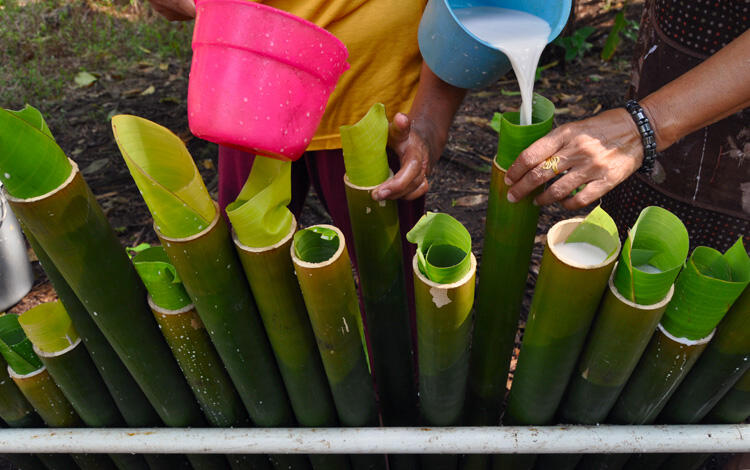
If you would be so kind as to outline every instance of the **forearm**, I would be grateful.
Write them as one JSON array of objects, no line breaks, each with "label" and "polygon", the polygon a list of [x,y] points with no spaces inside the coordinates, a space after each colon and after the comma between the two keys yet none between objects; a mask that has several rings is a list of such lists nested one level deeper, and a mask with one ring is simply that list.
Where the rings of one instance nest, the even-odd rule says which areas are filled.
[{"label": "forearm", "polygon": [[439,156],[447,140],[449,130],[454,116],[466,94],[467,90],[449,85],[434,74],[425,63],[423,63],[417,93],[409,114],[412,121],[412,126],[416,127],[428,140],[430,157],[434,162]]},{"label": "forearm", "polygon": [[640,101],[655,130],[657,145],[657,150],[663,150],[684,136],[713,123],[750,106],[750,47],[750,29],[702,63]]}]

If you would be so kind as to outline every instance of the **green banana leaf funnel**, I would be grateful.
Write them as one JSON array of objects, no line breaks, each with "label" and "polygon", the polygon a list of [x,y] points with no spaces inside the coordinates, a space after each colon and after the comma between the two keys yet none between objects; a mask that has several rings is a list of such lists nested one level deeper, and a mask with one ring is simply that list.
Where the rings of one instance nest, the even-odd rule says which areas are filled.
[{"label": "green banana leaf funnel", "polygon": [[174,311],[182,309],[192,303],[176,270],[161,246],[151,246],[146,243],[129,250],[133,253],[132,261],[148,292],[152,302],[161,309]]},{"label": "green banana leaf funnel", "polygon": [[675,283],[674,295],[666,310],[658,327],[636,369],[608,417],[614,422],[625,424],[649,424],[655,420],[703,352],[713,336],[717,325],[750,282],[750,260],[740,238],[724,255],[709,247],[697,247],[685,264]]},{"label": "green banana leaf funnel", "polygon": [[[407,235],[407,240],[417,245],[417,251],[413,259],[413,278],[415,293],[420,410],[423,424],[433,426],[455,426],[461,424],[468,373],[476,267],[476,259],[471,251],[471,236],[462,224],[448,214],[427,212]],[[458,455],[422,455],[421,462],[422,468],[456,468]]]},{"label": "green banana leaf funnel", "polygon": [[[506,395],[507,376],[525,289],[540,209],[532,202],[538,191],[515,203],[507,201],[508,187],[504,181],[506,171],[524,149],[549,132],[553,127],[554,106],[549,100],[539,95],[534,95],[533,112],[533,125],[520,127],[518,112],[496,113],[491,126],[499,133],[497,155],[493,162],[484,235],[476,305],[474,334],[472,345],[467,402],[467,424],[496,426],[500,421],[501,407]],[[487,466],[488,456],[476,454],[467,456],[465,468],[481,468]]]},{"label": "green banana leaf funnel", "polygon": [[[410,320],[397,201],[390,200],[374,201],[371,196],[372,190],[391,176],[386,149],[389,125],[383,103],[375,103],[360,121],[350,126],[340,126],[345,169],[344,183],[348,210],[351,223],[357,270],[369,340],[372,350],[372,362],[384,426],[412,426],[417,424],[418,418],[416,385],[414,381],[413,352]],[[392,466],[410,468],[417,465],[415,456],[411,455],[390,456]]]}]

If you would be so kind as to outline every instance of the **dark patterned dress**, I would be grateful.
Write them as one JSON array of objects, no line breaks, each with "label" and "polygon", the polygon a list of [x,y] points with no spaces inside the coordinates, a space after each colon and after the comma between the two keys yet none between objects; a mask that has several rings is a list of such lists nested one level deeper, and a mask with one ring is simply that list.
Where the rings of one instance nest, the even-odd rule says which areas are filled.
[{"label": "dark patterned dress", "polygon": [[[746,248],[750,245],[750,110],[746,109],[683,138],[659,155],[653,173],[649,176],[635,174],[604,197],[604,206],[614,217],[624,237],[644,206],[657,205],[672,211],[684,221],[690,235],[691,249],[701,244],[724,251],[744,234]],[[637,99],[643,98],[697,65],[750,28],[750,0],[646,0],[629,94]]]}]

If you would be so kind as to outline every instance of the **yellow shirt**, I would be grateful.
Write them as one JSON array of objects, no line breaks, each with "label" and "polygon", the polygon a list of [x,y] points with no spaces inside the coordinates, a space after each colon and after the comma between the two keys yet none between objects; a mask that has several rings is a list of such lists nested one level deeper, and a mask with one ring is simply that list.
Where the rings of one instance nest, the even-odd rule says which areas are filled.
[{"label": "yellow shirt", "polygon": [[371,106],[377,102],[384,103],[390,120],[396,112],[408,112],[416,93],[421,65],[421,56],[418,48],[417,31],[426,0],[262,0],[261,3],[286,11],[312,22],[328,30],[342,41],[348,49],[350,69],[343,73],[330,98],[323,117],[308,150],[316,150],[341,148],[339,129],[341,125],[353,124],[363,117]]}]

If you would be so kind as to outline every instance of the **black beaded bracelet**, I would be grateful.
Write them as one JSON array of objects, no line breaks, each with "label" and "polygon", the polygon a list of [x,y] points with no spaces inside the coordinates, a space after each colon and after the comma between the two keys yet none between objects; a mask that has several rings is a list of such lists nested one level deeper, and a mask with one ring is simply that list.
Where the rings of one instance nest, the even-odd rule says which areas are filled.
[{"label": "black beaded bracelet", "polygon": [[629,100],[625,105],[626,110],[629,112],[635,123],[641,136],[644,150],[644,155],[642,164],[638,171],[643,173],[650,174],[654,167],[656,155],[656,142],[654,132],[649,120],[639,103],[635,100]]}]

